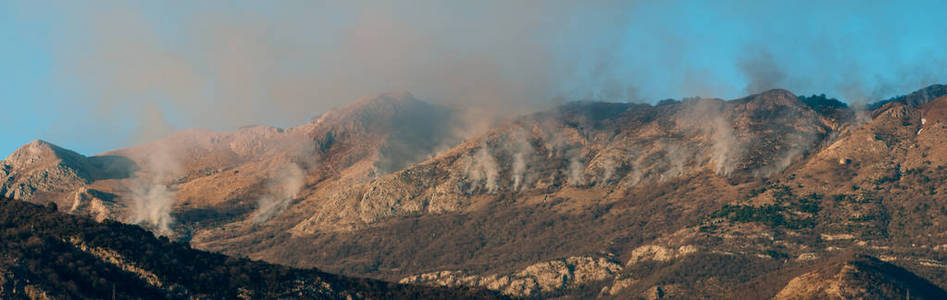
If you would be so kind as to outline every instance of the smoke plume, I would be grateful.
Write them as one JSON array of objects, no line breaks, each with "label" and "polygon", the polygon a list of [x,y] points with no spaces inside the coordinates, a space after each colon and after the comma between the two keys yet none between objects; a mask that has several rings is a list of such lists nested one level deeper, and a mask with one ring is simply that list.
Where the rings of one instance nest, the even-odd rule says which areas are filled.
[{"label": "smoke plume", "polygon": [[304,170],[294,163],[289,163],[273,171],[273,176],[265,183],[267,187],[266,193],[257,200],[257,208],[252,215],[252,223],[257,224],[265,222],[285,210],[293,199],[297,198],[299,192],[305,183],[305,174]]},{"label": "smoke plume", "polygon": [[174,181],[179,169],[178,162],[172,150],[167,146],[156,144],[149,155],[142,168],[144,172],[133,181],[131,188],[131,194],[130,217],[131,223],[145,225],[155,228],[160,235],[168,235],[172,233],[170,226],[174,220],[170,214],[175,200],[174,192],[169,187]]},{"label": "smoke plume", "polygon": [[149,225],[155,228],[160,235],[168,235],[172,233],[170,227],[173,221],[170,214],[174,200],[174,193],[170,191],[167,185],[157,181],[150,184],[142,185],[136,187],[132,189],[132,194],[133,200],[131,204],[131,208],[133,213],[131,222],[135,224]]},{"label": "smoke plume", "polygon": [[605,157],[603,163],[603,172],[599,181],[603,185],[607,183],[612,177],[614,173],[616,167],[616,163],[610,154],[609,156]]},{"label": "smoke plume", "polygon": [[527,157],[531,155],[533,151],[532,147],[528,141],[526,132],[521,129],[519,129],[513,132],[513,148],[514,146],[513,162],[511,170],[513,183],[512,190],[517,191],[524,187],[525,183],[524,184],[527,168]]},{"label": "smoke plume", "polygon": [[515,192],[519,190],[523,180],[524,174],[527,166],[524,157],[527,154],[520,152],[516,152],[513,157],[512,174],[512,178],[513,184],[512,188]]},{"label": "smoke plume", "polygon": [[569,185],[574,186],[580,186],[586,183],[584,175],[584,165],[581,157],[577,155],[572,155],[569,160],[568,173],[568,177],[567,181]]},{"label": "smoke plume", "polygon": [[739,63],[739,67],[742,72],[747,78],[747,85],[744,91],[748,94],[755,94],[772,89],[785,87],[786,74],[774,60],[772,55],[763,49],[760,53],[747,55],[746,58]]},{"label": "smoke plume", "polygon": [[726,105],[724,101],[717,99],[697,99],[684,102],[685,107],[677,121],[685,125],[688,129],[708,137],[710,145],[709,149],[710,161],[715,173],[721,176],[728,176],[737,169],[740,162],[745,155],[746,147],[739,139],[733,129],[729,118],[725,110]]},{"label": "smoke plume", "polygon": [[499,167],[496,160],[489,150],[487,144],[483,144],[473,156],[465,171],[466,176],[473,182],[472,190],[482,186],[488,193],[495,193],[498,189],[498,185],[497,181],[499,172]]},{"label": "smoke plume", "polygon": [[[301,124],[312,117],[366,95],[390,91],[410,91],[422,99],[482,111],[478,115],[508,115],[541,109],[570,100],[651,101],[697,95],[731,98],[779,86],[799,94],[823,93],[849,101],[871,101],[904,93],[938,81],[947,81],[947,56],[940,48],[947,40],[939,30],[946,22],[937,16],[916,16],[913,11],[944,11],[944,3],[880,4],[868,7],[857,1],[822,3],[775,2],[722,5],[716,2],[695,3],[628,1],[586,3],[553,0],[541,2],[478,1],[405,3],[385,1],[287,2],[272,6],[249,2],[204,1],[185,6],[162,2],[82,3],[66,1],[52,3],[22,2],[10,6],[25,22],[22,30],[35,30],[49,42],[29,51],[48,55],[54,79],[55,95],[69,95],[36,115],[43,120],[55,120],[47,136],[89,154],[130,144],[134,119],[125,113],[150,103],[167,114],[173,128],[203,128],[228,131],[250,123],[287,127]],[[899,20],[897,27],[877,20]],[[800,25],[798,16],[805,16],[808,25]],[[76,132],[98,132],[80,136]]]}]

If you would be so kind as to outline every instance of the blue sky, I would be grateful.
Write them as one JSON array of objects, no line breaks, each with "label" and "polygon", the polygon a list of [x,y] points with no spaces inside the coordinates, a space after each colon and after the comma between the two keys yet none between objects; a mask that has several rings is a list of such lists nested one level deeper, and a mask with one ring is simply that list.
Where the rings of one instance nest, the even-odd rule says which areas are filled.
[{"label": "blue sky", "polygon": [[573,3],[569,1],[414,1],[409,5],[399,1],[298,1],[256,2],[246,1],[152,2],[0,1],[0,111],[4,117],[0,133],[0,157],[38,137],[89,155],[154,139],[185,128],[231,130],[249,123],[291,127],[359,97],[386,91],[410,91],[424,100],[502,112],[523,112],[547,107],[568,100],[646,101],[693,96],[711,96],[729,99],[770,88],[785,88],[798,94],[824,93],[851,102],[867,102],[909,92],[930,84],[947,82],[947,18],[941,17],[947,8],[944,1],[642,1]]}]

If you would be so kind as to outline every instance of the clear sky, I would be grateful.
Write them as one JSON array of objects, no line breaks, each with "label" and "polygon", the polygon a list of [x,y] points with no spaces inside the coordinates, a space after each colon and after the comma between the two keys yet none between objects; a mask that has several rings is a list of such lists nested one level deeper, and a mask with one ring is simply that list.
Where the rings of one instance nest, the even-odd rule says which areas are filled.
[{"label": "clear sky", "polygon": [[798,94],[824,93],[851,102],[867,102],[909,92],[932,83],[947,83],[947,1],[534,1],[274,1],[0,1],[0,158],[33,139],[41,138],[88,155],[145,141],[185,128],[231,130],[250,123],[291,127],[359,97],[386,91],[409,91],[424,100],[516,112],[538,109],[567,100],[649,101],[690,96],[710,96],[728,99],[771,88],[785,88]]}]

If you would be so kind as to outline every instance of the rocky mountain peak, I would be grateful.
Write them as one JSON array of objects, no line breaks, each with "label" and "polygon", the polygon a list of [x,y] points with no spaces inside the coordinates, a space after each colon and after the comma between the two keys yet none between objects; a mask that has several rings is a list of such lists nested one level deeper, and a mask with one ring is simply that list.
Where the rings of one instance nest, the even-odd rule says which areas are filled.
[{"label": "rocky mountain peak", "polygon": [[390,105],[400,105],[413,102],[421,102],[412,93],[405,91],[395,91],[391,92],[386,92],[364,97],[357,100],[352,103],[353,106],[357,106],[364,105],[364,106],[385,104]]},{"label": "rocky mountain peak", "polygon": [[10,165],[14,169],[25,169],[34,167],[40,165],[45,165],[53,163],[63,162],[70,166],[79,167],[79,165],[84,164],[85,157],[77,153],[58,146],[43,140],[37,139],[19,148],[7,157],[4,162]]},{"label": "rocky mountain peak", "polygon": [[455,119],[453,110],[444,106],[429,103],[418,99],[408,92],[394,92],[378,94],[361,98],[346,106],[327,112],[311,123],[299,128],[315,141],[317,152],[322,154],[325,161],[334,161],[337,166],[348,166],[367,157],[376,160],[375,166],[383,173],[393,172],[429,156],[437,146],[444,144],[446,140],[452,139],[458,125]]},{"label": "rocky mountain peak", "polygon": [[399,112],[411,111],[415,109],[433,105],[417,99],[411,93],[405,92],[388,92],[360,98],[349,104],[337,109],[332,110],[322,115],[312,123],[318,124],[327,123],[349,122],[372,123],[377,122],[381,123],[386,120],[390,119]]},{"label": "rocky mountain peak", "polygon": [[771,110],[780,107],[797,107],[804,106],[804,103],[799,100],[793,93],[783,89],[773,89],[761,93],[753,95],[737,100],[746,104],[748,108],[753,108],[759,110]]},{"label": "rocky mountain peak", "polygon": [[40,199],[42,195],[68,193],[76,188],[93,180],[97,172],[88,158],[75,152],[42,140],[36,140],[19,148],[0,163],[0,195],[21,200],[45,202]]},{"label": "rocky mountain peak", "polygon": [[[800,96],[778,89],[731,100],[708,98],[665,102],[659,105],[592,102],[575,102],[510,120],[461,141],[455,136],[459,123],[451,109],[417,99],[409,93],[386,93],[363,98],[301,126],[284,130],[266,126],[245,127],[236,132],[184,131],[158,142],[110,153],[114,163],[128,158],[143,171],[84,182],[68,168],[49,168],[30,173],[0,169],[0,194],[19,199],[69,199],[73,213],[105,218],[122,215],[135,196],[129,188],[146,181],[156,150],[166,150],[181,169],[172,180],[156,184],[174,191],[173,216],[180,229],[193,229],[190,242],[194,247],[298,266],[325,266],[332,271],[426,284],[472,286],[539,296],[579,293],[587,299],[600,293],[629,299],[648,291],[671,296],[707,293],[712,298],[769,298],[786,288],[791,295],[829,280],[839,282],[831,286],[862,288],[858,280],[834,280],[838,276],[882,275],[900,271],[881,266],[882,272],[873,272],[871,260],[830,260],[842,249],[857,248],[943,284],[943,257],[929,254],[947,251],[941,235],[945,222],[940,202],[947,183],[942,150],[947,95],[917,107],[895,103],[876,111],[883,116],[854,123],[852,108],[824,95]],[[727,297],[744,279],[769,274],[774,277],[752,287],[767,286],[755,297]],[[684,268],[698,271],[675,283],[665,282],[664,275]],[[65,156],[37,141],[38,151],[55,158]],[[98,168],[103,155],[84,158]],[[722,278],[729,281],[700,283],[701,278]],[[899,295],[903,285],[895,281],[892,295]],[[816,271],[788,285],[794,277]],[[908,287],[914,295],[923,289]]]},{"label": "rocky mountain peak", "polygon": [[815,270],[792,279],[773,299],[809,299],[832,298],[844,299],[859,298],[883,298],[892,299],[904,297],[913,297],[919,299],[943,299],[946,295],[942,289],[904,269],[892,264],[867,255],[843,255],[834,262],[826,264]]}]

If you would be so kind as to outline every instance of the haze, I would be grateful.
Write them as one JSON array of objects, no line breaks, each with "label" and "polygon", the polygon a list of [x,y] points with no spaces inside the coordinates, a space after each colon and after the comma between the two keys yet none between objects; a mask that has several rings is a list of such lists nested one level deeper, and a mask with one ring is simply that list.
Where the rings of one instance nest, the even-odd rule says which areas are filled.
[{"label": "haze", "polygon": [[863,1],[762,3],[747,1],[726,6],[696,1],[639,1],[582,3],[541,1],[410,2],[391,1],[169,2],[67,2],[5,1],[0,4],[0,107],[5,123],[0,133],[0,157],[35,138],[43,138],[89,155],[158,138],[178,129],[195,128],[230,130],[253,123],[292,127],[359,97],[386,91],[409,91],[424,100],[475,109],[491,116],[531,111],[569,100],[646,101],[692,96],[735,97],[771,88],[786,88],[797,94],[824,93],[851,102],[875,101],[947,79],[943,46],[947,44],[947,18],[914,12],[947,11],[947,4],[939,1],[867,3]]}]

